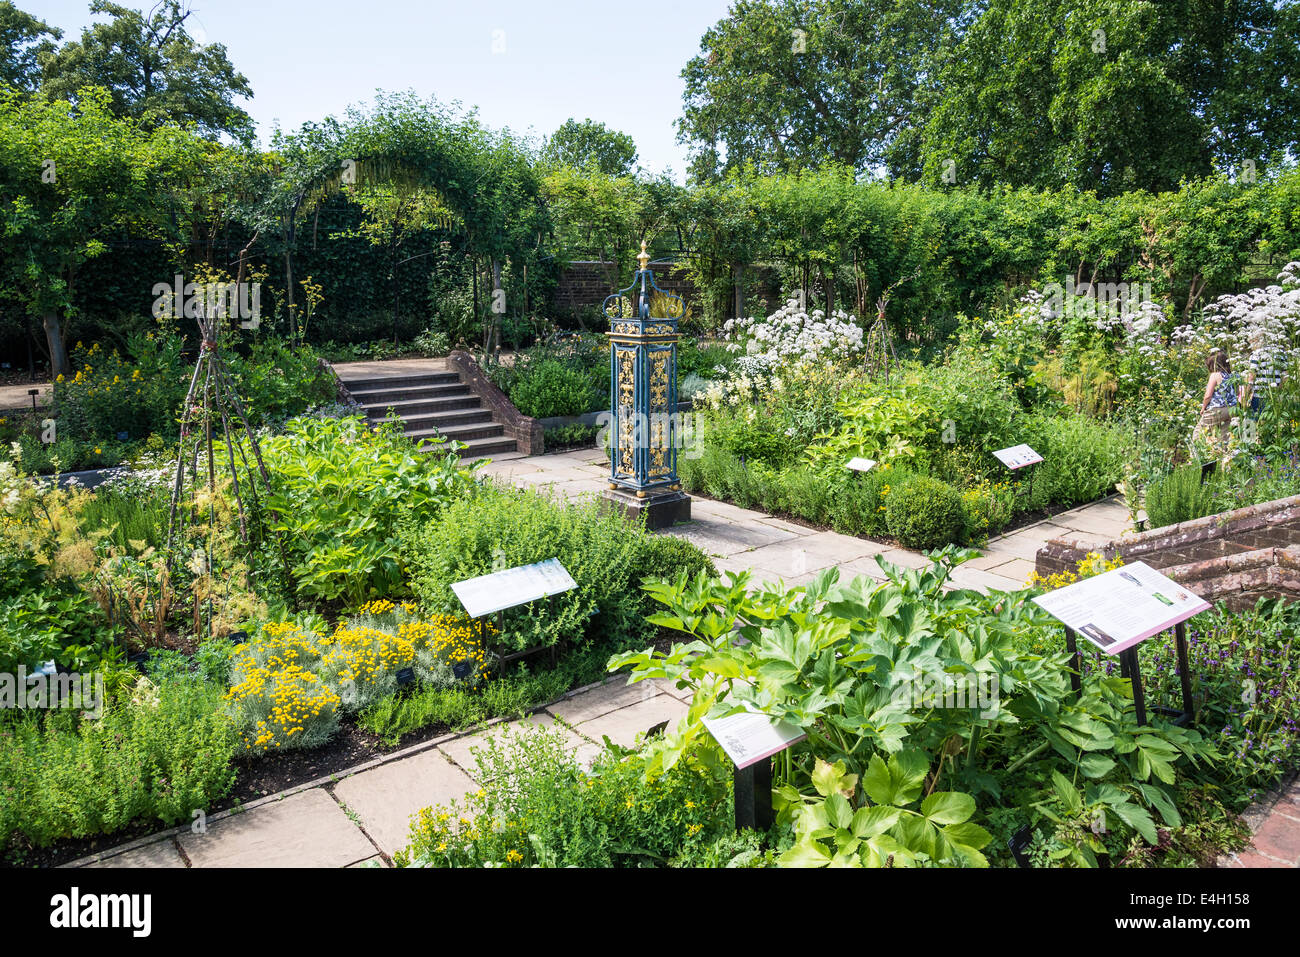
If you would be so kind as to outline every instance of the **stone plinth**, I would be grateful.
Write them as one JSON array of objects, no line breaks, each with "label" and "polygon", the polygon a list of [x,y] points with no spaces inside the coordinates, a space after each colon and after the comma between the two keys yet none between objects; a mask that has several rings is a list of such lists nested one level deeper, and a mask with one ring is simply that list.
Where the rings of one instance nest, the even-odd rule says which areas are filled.
[{"label": "stone plinth", "polygon": [[630,519],[637,520],[644,516],[646,529],[656,530],[671,527],[677,523],[691,521],[691,497],[682,491],[647,493],[643,498],[621,489],[607,489],[601,493],[602,500],[617,508]]}]

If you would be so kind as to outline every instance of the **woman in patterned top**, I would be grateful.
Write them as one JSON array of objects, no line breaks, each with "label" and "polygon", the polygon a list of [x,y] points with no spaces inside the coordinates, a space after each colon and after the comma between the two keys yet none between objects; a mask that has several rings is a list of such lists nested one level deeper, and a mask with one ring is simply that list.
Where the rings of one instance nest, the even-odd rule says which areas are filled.
[{"label": "woman in patterned top", "polygon": [[1201,415],[1195,433],[1219,444],[1226,444],[1233,409],[1238,404],[1237,383],[1226,356],[1222,351],[1216,350],[1206,357],[1206,365],[1209,375],[1201,409]]}]

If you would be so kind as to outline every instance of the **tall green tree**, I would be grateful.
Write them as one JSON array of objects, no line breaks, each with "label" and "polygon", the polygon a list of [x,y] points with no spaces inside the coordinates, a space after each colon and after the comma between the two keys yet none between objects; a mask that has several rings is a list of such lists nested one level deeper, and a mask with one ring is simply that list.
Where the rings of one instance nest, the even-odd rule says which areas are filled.
[{"label": "tall green tree", "polygon": [[34,91],[40,83],[39,57],[53,53],[55,42],[63,35],[60,30],[19,9],[9,0],[0,0],[0,83],[28,92]]},{"label": "tall green tree", "polygon": [[118,115],[138,119],[150,130],[168,122],[193,126],[205,137],[214,138],[223,133],[248,143],[256,131],[251,117],[234,102],[236,98],[253,96],[247,78],[233,67],[222,44],[198,44],[184,27],[192,12],[176,0],[162,0],[146,14],[106,0],[91,0],[91,13],[107,14],[113,19],[85,28],[80,39],[41,54],[42,90],[48,96],[76,101],[82,88],[97,85],[110,91],[112,108]]},{"label": "tall green tree", "polygon": [[1181,179],[1204,176],[1216,168],[1241,170],[1248,159],[1258,168],[1274,154],[1295,149],[1299,131],[1300,31],[1295,0],[1246,0],[1230,3],[1190,0],[990,0],[943,67],[922,136],[925,179],[931,183],[1056,187],[1067,184],[1109,195],[1133,189],[1160,191],[1176,188]]},{"label": "tall green tree", "polygon": [[938,58],[954,41],[963,24],[965,3],[956,0],[738,0],[727,17],[708,30],[702,40],[700,54],[689,61],[682,73],[685,83],[683,115],[678,122],[679,140],[692,146],[692,177],[707,181],[726,171],[751,167],[761,172],[791,171],[832,162],[862,172],[885,169],[900,175],[918,168],[916,98],[933,82]]},{"label": "tall green tree", "polygon": [[66,101],[23,96],[17,91],[0,91],[0,235],[5,253],[0,259],[0,292],[20,303],[43,324],[53,376],[68,372],[63,330],[74,301],[73,293],[79,267],[107,250],[109,242],[127,225],[139,236],[163,238],[171,227],[174,197],[192,187],[202,165],[206,143],[184,130],[169,125],[147,133],[135,122],[112,115],[105,90],[87,88],[79,92],[76,108]]},{"label": "tall green tree", "polygon": [[563,165],[582,170],[593,170],[607,176],[629,175],[633,170],[638,155],[634,140],[630,135],[609,128],[603,123],[588,119],[580,121],[570,118],[547,139],[541,151],[542,160],[554,165]]}]

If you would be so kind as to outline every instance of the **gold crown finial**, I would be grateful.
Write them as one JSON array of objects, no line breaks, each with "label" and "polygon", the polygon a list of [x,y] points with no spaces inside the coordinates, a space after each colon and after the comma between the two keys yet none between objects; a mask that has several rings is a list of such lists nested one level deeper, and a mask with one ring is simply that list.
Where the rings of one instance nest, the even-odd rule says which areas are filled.
[{"label": "gold crown finial", "polygon": [[644,271],[647,268],[650,256],[646,249],[647,244],[644,238],[641,243],[641,248],[640,253],[637,258],[640,264],[640,269]]}]

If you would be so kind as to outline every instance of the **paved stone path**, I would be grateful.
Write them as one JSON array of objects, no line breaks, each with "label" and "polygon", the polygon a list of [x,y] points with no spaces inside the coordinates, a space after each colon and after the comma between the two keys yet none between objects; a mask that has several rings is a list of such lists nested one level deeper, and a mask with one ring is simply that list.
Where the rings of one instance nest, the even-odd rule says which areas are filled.
[{"label": "paved stone path", "polygon": [[[410,816],[424,807],[448,802],[480,787],[470,749],[507,722],[497,722],[486,730],[422,743],[330,777],[210,818],[205,833],[195,834],[188,825],[125,845],[70,866],[184,867],[267,866],[351,867],[368,862],[383,863],[406,845]],[[827,566],[883,578],[872,556],[913,568],[925,563],[920,554],[845,535],[809,528],[757,512],[698,497],[692,501],[693,521],[665,531],[693,541],[713,557],[720,571],[751,568],[758,579],[801,585]],[[666,682],[643,682],[629,687],[618,676],[605,683],[575,692],[522,720],[560,726],[578,757],[587,764],[601,749],[603,736],[625,746],[662,721],[678,719],[687,709],[683,694]],[[980,557],[957,568],[954,587],[1009,590],[1023,587],[1037,550],[1048,539],[1063,535],[1099,543],[1117,538],[1130,528],[1126,509],[1114,498],[1065,513],[990,541]],[[493,478],[569,500],[601,491],[606,485],[606,461],[599,451],[581,451],[543,456],[502,455],[483,469]],[[1300,784],[1293,784],[1274,804],[1247,814],[1256,835],[1253,849],[1221,859],[1220,866],[1295,867],[1300,860]]]},{"label": "paved stone path", "polygon": [[31,410],[32,406],[32,398],[29,394],[30,389],[37,389],[40,393],[37,398],[37,408],[45,407],[48,403],[51,384],[47,382],[30,384],[8,385],[0,385],[0,412],[10,411]]},{"label": "paved stone path", "polygon": [[[692,522],[664,531],[688,539],[711,556],[720,572],[751,569],[756,580],[802,585],[828,566],[840,566],[842,576],[865,574],[884,580],[873,556],[907,567],[921,567],[927,562],[919,553],[833,532],[820,530],[726,503],[695,496],[692,501]],[[953,572],[954,587],[1007,590],[1022,589],[1033,570],[1035,553],[1047,540],[1065,535],[1081,542],[1108,542],[1133,529],[1126,509],[1116,497],[1057,515],[989,541],[981,557],[962,564]],[[499,456],[483,469],[486,474],[521,487],[534,487],[560,498],[571,499],[593,494],[607,487],[608,463],[601,451],[587,450],[540,456]]]}]

